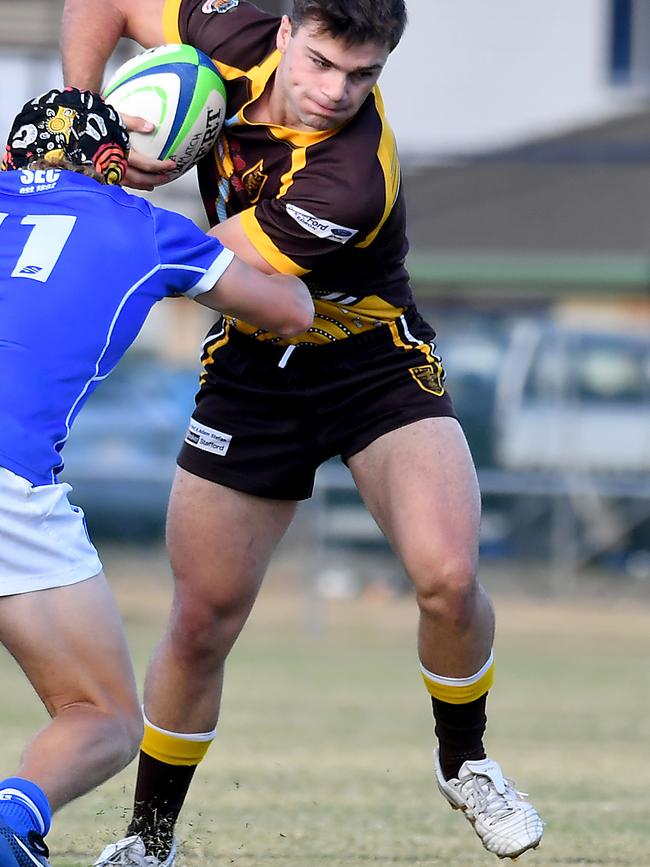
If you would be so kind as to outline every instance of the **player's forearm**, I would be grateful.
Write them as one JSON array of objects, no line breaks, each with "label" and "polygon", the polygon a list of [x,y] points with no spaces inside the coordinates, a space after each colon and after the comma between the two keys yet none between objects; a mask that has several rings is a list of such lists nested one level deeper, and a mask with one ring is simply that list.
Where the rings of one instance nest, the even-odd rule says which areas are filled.
[{"label": "player's forearm", "polygon": [[[274,283],[274,298],[269,299],[269,303],[266,324],[260,323],[266,328],[284,337],[289,337],[297,335],[303,332],[313,324],[314,307],[312,298],[305,284],[296,276],[275,274],[266,278]],[[251,314],[256,315],[254,309]]]},{"label": "player's forearm", "polygon": [[306,286],[299,278],[289,275],[266,275],[235,258],[226,270],[214,288],[210,292],[197,296],[196,301],[230,314],[254,325],[287,337],[300,334],[312,324],[314,312],[313,302]]},{"label": "player's forearm", "polygon": [[111,0],[66,0],[64,9],[60,40],[62,53],[65,85],[100,91],[106,63],[112,53],[120,38],[125,33],[126,19],[123,10]]}]

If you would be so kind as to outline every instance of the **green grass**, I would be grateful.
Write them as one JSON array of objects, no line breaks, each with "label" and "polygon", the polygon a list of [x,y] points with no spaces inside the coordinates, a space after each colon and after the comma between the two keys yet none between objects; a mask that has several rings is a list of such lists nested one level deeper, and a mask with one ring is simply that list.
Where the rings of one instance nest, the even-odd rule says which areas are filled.
[{"label": "green grass", "polygon": [[[230,661],[219,735],[199,770],[178,830],[182,845],[179,864],[296,867],[440,865],[462,867],[500,863],[484,851],[464,817],[450,810],[435,790],[431,769],[432,725],[429,704],[417,671],[414,643],[415,610],[410,599],[371,598],[327,604],[320,634],[306,633],[301,596],[270,589],[265,592]],[[648,666],[650,661],[650,612],[642,605],[568,601],[563,603],[498,597],[497,683],[489,702],[488,750],[529,794],[548,825],[542,847],[520,861],[531,866],[594,865],[637,867],[649,864],[650,791]],[[128,817],[135,766],[60,812],[49,839],[54,867],[79,867],[90,864],[104,844],[123,833]],[[112,569],[140,677],[161,629],[168,598],[168,582],[153,583],[144,566],[127,577]],[[28,734],[43,722],[43,712],[10,658],[0,658],[5,696],[1,749],[3,766],[10,773]]]}]

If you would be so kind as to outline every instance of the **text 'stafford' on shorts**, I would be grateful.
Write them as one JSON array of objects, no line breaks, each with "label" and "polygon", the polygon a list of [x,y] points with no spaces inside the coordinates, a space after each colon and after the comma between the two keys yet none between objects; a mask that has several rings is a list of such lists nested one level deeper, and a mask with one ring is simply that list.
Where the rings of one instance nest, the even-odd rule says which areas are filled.
[{"label": "text 'stafford' on shorts", "polygon": [[316,469],[325,461],[339,454],[345,462],[380,436],[412,422],[431,417],[456,417],[446,388],[441,360],[435,353],[435,331],[412,309],[395,321],[327,345],[286,347],[270,344],[245,335],[223,322],[217,323],[205,343],[204,370],[196,407],[178,459],[179,466],[195,475],[257,496],[293,500],[307,499],[312,493]]},{"label": "text 'stafford' on shorts", "polygon": [[72,487],[65,483],[38,486],[0,466],[0,596],[64,586],[88,579],[102,571],[102,565],[87,533],[83,511],[69,502],[68,497]]}]

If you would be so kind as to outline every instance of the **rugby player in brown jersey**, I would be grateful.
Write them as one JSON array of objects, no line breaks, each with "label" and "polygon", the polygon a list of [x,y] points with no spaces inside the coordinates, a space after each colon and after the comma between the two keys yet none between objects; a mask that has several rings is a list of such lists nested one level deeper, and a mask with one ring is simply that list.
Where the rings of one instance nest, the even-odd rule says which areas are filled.
[{"label": "rugby player in brown jersey", "polygon": [[[201,192],[215,234],[244,260],[265,271],[299,274],[309,286],[317,309],[313,327],[291,341],[227,316],[216,323],[206,344],[201,390],[180,457],[168,514],[168,548],[177,584],[168,628],[150,664],[145,683],[145,725],[132,820],[125,838],[106,847],[96,864],[173,865],[173,828],[195,769],[216,732],[225,660],[250,612],[269,560],[294,516],[297,501],[310,497],[316,467],[338,454],[349,467],[362,498],[397,553],[412,582],[420,612],[418,642],[421,671],[432,702],[438,743],[434,761],[437,785],[453,807],[463,809],[488,851],[510,858],[538,845],[544,828],[538,814],[484,753],[485,700],[493,679],[493,609],[476,576],[480,498],[470,453],[445,387],[442,365],[434,350],[434,332],[416,311],[404,262],[408,248],[396,147],[376,82],[406,23],[403,0],[295,0],[290,17],[275,18],[240,0],[66,0],[62,41],[66,81],[81,87],[99,87],[104,64],[122,34],[146,46],[183,40],[211,55],[227,84],[229,117],[216,150],[198,167]],[[133,154],[127,183],[145,190],[165,182],[171,165]],[[146,130],[143,119],[127,118],[132,129]]]}]

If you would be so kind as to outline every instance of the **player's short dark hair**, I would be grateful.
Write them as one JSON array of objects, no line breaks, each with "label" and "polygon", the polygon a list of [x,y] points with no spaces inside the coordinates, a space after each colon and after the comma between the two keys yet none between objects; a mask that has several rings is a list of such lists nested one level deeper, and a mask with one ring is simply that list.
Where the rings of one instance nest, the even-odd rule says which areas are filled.
[{"label": "player's short dark hair", "polygon": [[292,26],[294,30],[307,21],[316,23],[317,32],[325,33],[335,38],[341,38],[351,45],[369,42],[374,42],[386,46],[391,52],[400,40],[406,26],[407,16],[404,0],[294,0],[291,16]]}]

